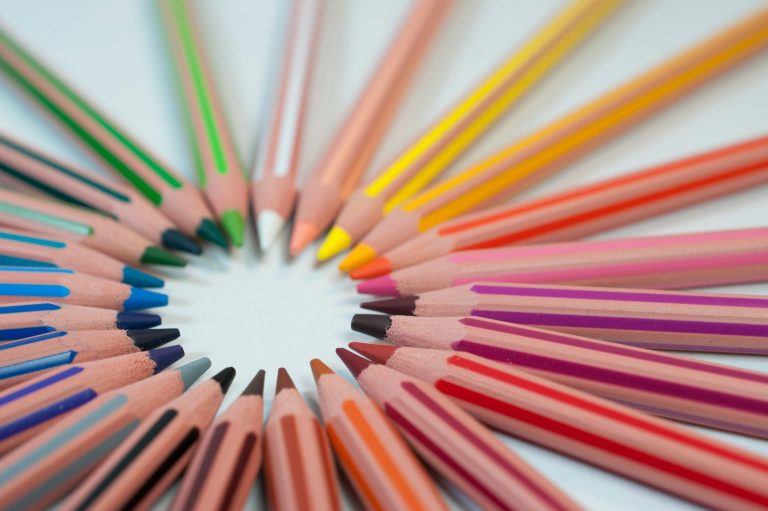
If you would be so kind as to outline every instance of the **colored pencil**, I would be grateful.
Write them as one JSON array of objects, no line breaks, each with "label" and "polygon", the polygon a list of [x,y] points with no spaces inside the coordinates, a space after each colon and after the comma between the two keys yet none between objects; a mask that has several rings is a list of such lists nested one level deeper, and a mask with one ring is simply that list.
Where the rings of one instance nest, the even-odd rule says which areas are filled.
[{"label": "colored pencil", "polygon": [[87,307],[41,301],[37,302],[31,301],[0,305],[0,341],[7,341],[21,339],[34,336],[53,331],[73,331],[122,329],[126,330],[150,328],[161,324],[161,317],[155,314],[132,312],[119,312],[112,310]]},{"label": "colored pencil", "polygon": [[493,434],[430,385],[378,364],[374,364],[342,348],[337,348],[337,353],[366,393],[380,405],[413,447],[428,464],[459,488],[483,509],[509,510],[514,509],[563,510],[580,508],[550,482],[508,448]]},{"label": "colored pencil", "polygon": [[435,227],[394,248],[379,258],[352,272],[352,278],[366,278],[420,263],[458,251],[500,247],[500,246],[572,240],[681,208],[693,205],[768,182],[768,135],[671,162],[527,202],[501,206],[462,216]]},{"label": "colored pencil", "polygon": [[718,351],[751,353],[764,351],[768,342],[768,296],[715,294],[632,289],[520,284],[484,284],[480,283],[364,304],[363,307],[385,313],[422,316],[474,316],[549,329],[567,333],[656,349],[675,349],[698,348],[710,344]]},{"label": "colored pencil", "polygon": [[170,369],[151,377],[102,394],[10,453],[0,460],[0,500],[7,511],[38,510],[47,509],[72,489],[85,477],[140,424],[143,419],[158,407],[183,393],[210,367],[210,360],[203,358],[174,369]]},{"label": "colored pencil", "polygon": [[446,505],[427,473],[390,422],[374,402],[318,359],[314,359],[310,363],[316,383],[320,406],[327,433],[337,457],[366,509],[385,510],[389,509],[410,510],[447,510]]},{"label": "colored pencil", "polygon": [[28,267],[0,267],[0,303],[23,300],[44,299],[59,303],[64,303],[119,310],[134,310],[165,306],[168,302],[167,295],[75,272],[67,269]]},{"label": "colored pencil", "polygon": [[550,283],[597,286],[667,289],[691,288],[762,281],[768,280],[768,228],[758,228],[675,235],[521,246],[509,248],[469,250],[454,253],[363,282],[356,288],[362,293],[397,296],[413,294],[476,282]]},{"label": "colored pencil", "polygon": [[195,510],[205,511],[213,509],[224,511],[236,511],[242,509],[261,466],[261,439],[263,404],[263,392],[265,371],[261,370],[252,380],[243,393],[210,427],[203,438],[187,469],[171,509],[188,511]]},{"label": "colored pencil", "polygon": [[284,6],[274,51],[273,80],[265,102],[264,136],[260,139],[258,154],[253,170],[252,199],[253,215],[256,220],[259,245],[263,251],[268,250],[292,213],[296,197],[296,181],[308,92],[315,60],[315,51],[325,0],[293,0]]},{"label": "colored pencil", "polygon": [[126,265],[107,255],[79,244],[46,237],[41,237],[17,230],[0,227],[0,266],[50,267],[71,269],[89,275],[119,282],[136,287],[163,287],[164,280]]},{"label": "colored pencil", "polygon": [[174,328],[162,329],[116,330],[68,332],[60,331],[47,333],[15,341],[0,343],[0,390],[29,379],[45,371],[65,365],[87,362],[156,348],[179,337],[179,330]]},{"label": "colored pencil", "polygon": [[546,76],[556,65],[576,48],[621,5],[621,1],[609,0],[573,0],[518,49],[464,96],[440,118],[417,137],[411,145],[368,183],[354,192],[347,201],[318,254],[318,259],[325,260],[348,248],[359,240],[387,213],[417,193],[450,167],[475,141],[486,132]]},{"label": "colored pencil", "polygon": [[180,94],[184,99],[184,115],[195,161],[199,184],[233,245],[241,247],[244,241],[246,220],[248,216],[248,192],[243,171],[238,160],[233,141],[228,129],[199,30],[197,14],[188,0],[161,0],[159,4],[171,53]]},{"label": "colored pencil", "polygon": [[467,411],[493,427],[679,496],[711,508],[736,511],[764,509],[768,504],[768,488],[765,483],[768,472],[768,460],[668,422],[517,369],[469,354],[401,347],[385,361],[387,366],[430,383]]},{"label": "colored pencil", "polygon": [[181,474],[198,445],[200,439],[212,421],[235,375],[234,368],[228,367],[154,411],[135,429],[121,443],[62,503],[60,510],[113,509],[148,509]]},{"label": "colored pencil", "polygon": [[[549,331],[477,318],[465,318],[442,321],[436,318],[396,318],[398,324],[393,329],[398,335],[392,342],[409,347],[449,350],[471,353],[484,358],[507,364],[569,386],[628,405],[648,413],[695,424],[768,439],[768,374],[637,348]],[[352,344],[356,351],[376,349],[376,345]]]},{"label": "colored pencil", "polygon": [[226,239],[212,219],[212,215],[199,191],[183,178],[175,173],[155,155],[91,104],[54,72],[12,39],[9,35],[0,29],[0,69],[22,89],[38,102],[54,118],[61,122],[75,138],[124,178],[153,204],[157,207],[186,234],[200,237],[224,247],[227,245]]},{"label": "colored pencil", "polygon": [[304,511],[341,509],[338,482],[327,438],[320,423],[302,398],[286,370],[280,367],[277,377],[276,392],[265,428],[264,446],[266,487],[269,507],[278,511],[300,509]]},{"label": "colored pencil", "polygon": [[587,104],[562,118],[405,202],[381,221],[342,262],[342,269],[352,270],[426,230],[461,214],[503,200],[535,184],[648,117],[762,50],[768,43],[768,9],[762,9],[736,24]]},{"label": "colored pencil", "polygon": [[366,86],[304,184],[298,202],[290,245],[290,254],[295,256],[330,225],[346,199],[351,194],[368,165],[402,101],[416,71],[447,10],[451,4],[450,0],[416,0],[404,20],[387,51],[372,74]]},{"label": "colored pencil", "polygon": [[73,410],[78,408],[105,392],[138,381],[161,371],[181,358],[185,352],[179,344],[136,353],[54,369],[0,392],[0,454],[4,453],[49,427]]},{"label": "colored pencil", "polygon": [[39,233],[77,242],[130,264],[154,264],[174,266],[184,266],[186,261],[175,255],[151,244],[147,239],[112,219],[96,212],[73,206],[57,200],[50,200],[0,188],[0,224],[6,227]]},{"label": "colored pencil", "polygon": [[0,133],[0,172],[15,185],[46,194],[75,205],[99,211],[124,224],[157,245],[194,254],[199,254],[203,251],[198,244],[184,235],[157,209],[144,198],[126,186],[105,179],[57,159],[19,141]]}]

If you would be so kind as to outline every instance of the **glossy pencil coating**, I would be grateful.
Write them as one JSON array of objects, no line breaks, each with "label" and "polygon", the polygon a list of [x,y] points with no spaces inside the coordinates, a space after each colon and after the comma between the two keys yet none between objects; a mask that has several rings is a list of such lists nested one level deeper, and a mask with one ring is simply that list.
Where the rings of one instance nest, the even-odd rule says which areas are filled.
[{"label": "glossy pencil coating", "polygon": [[414,296],[364,303],[362,307],[386,313],[422,316],[438,316],[449,317],[472,316],[531,326],[647,348],[670,350],[702,350],[735,353],[764,353],[768,342],[768,297],[763,296],[698,293],[691,292],[525,284],[491,284],[478,283],[424,293]]},{"label": "glossy pencil coating", "polygon": [[487,206],[516,194],[554,173],[675,101],[764,49],[768,42],[768,9],[764,8],[710,38],[613,90],[547,126],[414,197],[392,212],[362,240],[358,250],[349,254],[348,268],[354,269],[426,230],[461,214],[483,206]]},{"label": "glossy pencil coating", "polygon": [[172,171],[154,155],[76,92],[51,70],[17,43],[4,31],[0,30],[0,69],[68,129],[81,142],[124,178],[153,204],[158,207],[187,235],[199,236],[226,247],[226,239],[211,218],[211,214],[201,194],[183,178]]},{"label": "glossy pencil coating", "polygon": [[296,178],[303,134],[303,128],[309,87],[313,71],[319,30],[325,0],[291,0],[284,3],[275,47],[273,51],[273,78],[264,106],[266,114],[264,121],[265,131],[259,142],[259,149],[253,171],[252,196],[253,215],[256,220],[259,244],[263,251],[267,251],[292,213],[296,197]]},{"label": "glossy pencil coating", "polygon": [[73,410],[89,402],[102,393],[141,380],[166,368],[185,355],[182,346],[174,345],[136,353],[54,369],[0,392],[0,454],[4,453],[47,428]]},{"label": "glossy pencil coating", "polygon": [[111,217],[137,232],[155,244],[162,244],[169,248],[200,255],[202,249],[198,244],[185,236],[157,209],[144,198],[124,185],[112,182],[46,154],[37,149],[0,133],[0,172],[17,186],[51,196],[74,205],[98,211]]},{"label": "glossy pencil coating", "polygon": [[367,85],[303,185],[297,208],[290,246],[291,255],[296,255],[330,225],[345,200],[352,192],[369,163],[388,128],[448,8],[451,4],[451,0],[415,0],[387,51],[371,76]]},{"label": "glossy pencil coating", "polygon": [[155,314],[132,312],[119,312],[112,310],[49,302],[38,302],[30,301],[0,305],[0,341],[7,341],[21,339],[55,331],[68,331],[127,329],[137,329],[150,328],[161,324],[161,318]]},{"label": "glossy pencil coating", "polygon": [[400,435],[374,402],[318,359],[314,359],[310,363],[315,380],[323,419],[329,439],[339,461],[367,509],[394,509],[416,511],[443,510],[447,508],[436,487]]},{"label": "glossy pencil coating", "polygon": [[567,57],[583,40],[622,4],[620,0],[575,0],[560,11],[514,53],[464,96],[440,118],[417,137],[411,145],[368,183],[354,192],[342,209],[336,222],[318,253],[320,259],[330,258],[355,243],[387,213],[428,185],[444,171],[530,91],[563,59]]},{"label": "glossy pencil coating", "polygon": [[264,448],[267,497],[270,508],[278,511],[299,509],[308,511],[317,510],[341,510],[338,482],[329,445],[321,424],[304,401],[284,368],[279,368],[277,378],[276,392],[265,428]]},{"label": "glossy pencil coating", "polygon": [[171,508],[172,510],[187,511],[196,510],[205,511],[215,509],[223,511],[237,511],[243,508],[261,466],[261,458],[263,399],[265,371],[261,369],[248,385],[243,393],[224,413],[219,416],[206,432],[186,471]]},{"label": "glossy pencil coating", "polygon": [[581,508],[502,443],[496,436],[430,385],[378,364],[374,364],[342,348],[337,348],[337,353],[349,368],[366,394],[379,404],[409,442],[425,461],[484,509],[509,509],[572,510]]},{"label": "glossy pencil coating", "polygon": [[167,295],[75,272],[68,269],[33,267],[0,267],[0,303],[13,302],[23,300],[45,299],[49,301],[103,308],[130,311],[165,306],[168,302]]},{"label": "glossy pencil coating", "polygon": [[177,368],[168,370],[140,381],[102,394],[24,444],[0,460],[0,499],[7,511],[38,510],[46,509],[71,490],[105,458],[124,441],[129,434],[153,411],[188,389],[210,366],[210,360],[202,358]]},{"label": "glossy pencil coating", "polygon": [[763,136],[613,178],[537,199],[463,215],[435,227],[394,248],[379,258],[351,273],[352,278],[368,278],[437,258],[453,252],[523,244],[566,241],[576,239],[646,218],[713,199],[766,183],[768,179],[768,136]]},{"label": "glossy pencil coating", "polygon": [[245,232],[245,223],[248,216],[248,192],[243,172],[240,166],[224,115],[203,45],[195,11],[188,0],[159,0],[176,76],[184,101],[184,112],[198,176],[198,182],[232,243],[238,247],[243,245]]},{"label": "glossy pencil coating", "polygon": [[496,283],[531,283],[663,289],[678,289],[764,281],[768,280],[768,228],[757,228],[649,237],[529,245],[507,248],[483,249],[461,251],[384,275],[359,284],[357,288],[360,293],[397,296],[414,294],[477,282]]},{"label": "glossy pencil coating", "polygon": [[229,367],[153,411],[62,503],[61,510],[112,509],[148,509],[178,477],[185,468],[203,435],[212,421],[235,375],[234,368]]},{"label": "glossy pencil coating", "polygon": [[768,472],[768,459],[715,440],[668,422],[517,369],[469,354],[414,348],[400,348],[386,360],[386,366],[423,380],[442,392],[467,411],[495,428],[695,502],[709,508],[731,511],[764,509],[768,504],[768,488],[765,483]]}]

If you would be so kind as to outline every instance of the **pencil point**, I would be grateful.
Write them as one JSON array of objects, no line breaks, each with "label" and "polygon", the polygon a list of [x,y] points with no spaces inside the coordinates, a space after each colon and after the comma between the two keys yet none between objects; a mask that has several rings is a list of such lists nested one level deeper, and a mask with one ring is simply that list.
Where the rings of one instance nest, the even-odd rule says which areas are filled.
[{"label": "pencil point", "polygon": [[161,240],[163,246],[175,250],[181,251],[195,255],[200,255],[202,252],[202,247],[197,243],[176,229],[167,229],[162,233]]},{"label": "pencil point", "polygon": [[227,367],[214,375],[211,379],[219,384],[222,394],[226,394],[236,374],[236,370],[232,367]]},{"label": "pencil point", "polygon": [[140,259],[141,264],[153,264],[178,267],[183,267],[187,264],[185,260],[161,248],[154,246],[148,246],[145,250]]},{"label": "pencil point", "polygon": [[317,253],[317,260],[324,261],[330,259],[351,246],[352,240],[349,234],[343,229],[335,225],[330,231],[324,241]]},{"label": "pencil point", "polygon": [[235,247],[242,247],[244,242],[245,234],[245,221],[242,214],[238,211],[234,210],[227,210],[221,216],[220,221],[230,240]]},{"label": "pencil point", "polygon": [[361,283],[357,285],[357,292],[361,294],[367,294],[389,296],[400,296],[395,281],[388,275],[384,275]]},{"label": "pencil point", "polygon": [[265,380],[265,370],[259,370],[245,389],[242,394],[243,396],[250,395],[254,395],[263,396],[263,392]]},{"label": "pencil point", "polygon": [[259,243],[262,251],[266,252],[272,245],[277,238],[285,223],[285,219],[272,210],[263,210],[257,214],[257,231]]},{"label": "pencil point", "polygon": [[116,328],[126,330],[150,328],[161,324],[161,319],[159,315],[147,313],[127,312],[118,312],[116,316]]},{"label": "pencil point", "polygon": [[135,346],[143,351],[147,351],[161,346],[173,340],[177,339],[180,335],[180,331],[175,328],[163,328],[159,329],[150,329],[128,330],[126,333],[132,340]]},{"label": "pencil point", "polygon": [[149,358],[155,362],[155,373],[157,373],[168,367],[180,359],[184,356],[184,349],[179,345],[174,345],[167,347],[162,347],[147,351]]},{"label": "pencil point", "polygon": [[376,363],[385,364],[398,348],[397,346],[382,344],[375,344],[355,342],[350,342],[349,347]]},{"label": "pencil point", "polygon": [[381,256],[363,265],[349,273],[350,278],[355,280],[370,279],[386,275],[392,272],[393,268],[389,259],[383,256]]},{"label": "pencil point", "polygon": [[211,367],[211,361],[206,356],[197,360],[193,361],[178,368],[184,386],[184,390],[186,390],[204,373]]},{"label": "pencil point", "polygon": [[389,315],[375,314],[355,314],[352,319],[351,326],[352,330],[377,338],[384,338],[387,336],[387,332],[392,323],[392,319]]},{"label": "pencil point", "polygon": [[360,373],[372,364],[372,362],[344,348],[337,348],[336,352],[339,357],[356,379],[360,374]]},{"label": "pencil point", "polygon": [[294,225],[290,242],[289,251],[292,256],[296,256],[319,235],[319,229],[313,224],[306,222],[300,222]]},{"label": "pencil point", "polygon": [[128,298],[123,303],[123,309],[127,311],[144,309],[165,306],[168,304],[168,296],[164,294],[150,291],[140,288],[132,287]]},{"label": "pencil point", "polygon": [[366,302],[360,304],[362,308],[393,315],[414,315],[417,298],[417,296],[409,296],[405,297],[400,297],[389,299]]},{"label": "pencil point", "polygon": [[199,237],[217,245],[224,249],[228,249],[228,242],[224,235],[217,225],[211,219],[204,219],[197,228],[196,233]]},{"label": "pencil point", "polygon": [[327,374],[334,374],[333,370],[330,369],[325,363],[318,359],[312,359],[310,362],[310,366],[316,383],[322,375]]},{"label": "pencil point", "polygon": [[295,385],[293,381],[288,373],[286,369],[281,367],[278,370],[276,386],[276,394],[285,389],[295,389]]},{"label": "pencil point", "polygon": [[150,288],[160,288],[164,286],[164,281],[161,279],[149,274],[128,266],[125,266],[123,270],[123,275],[122,282],[135,287]]},{"label": "pencil point", "polygon": [[365,243],[360,243],[352,249],[352,251],[343,259],[339,265],[339,269],[344,272],[349,272],[358,268],[375,259],[378,255],[374,249]]}]

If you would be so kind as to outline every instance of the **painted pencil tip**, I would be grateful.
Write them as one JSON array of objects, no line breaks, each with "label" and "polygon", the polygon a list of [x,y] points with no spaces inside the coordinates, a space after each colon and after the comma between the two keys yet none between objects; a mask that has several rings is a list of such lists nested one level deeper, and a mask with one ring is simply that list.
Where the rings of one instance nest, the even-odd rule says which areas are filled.
[{"label": "painted pencil tip", "polygon": [[329,374],[334,374],[333,370],[328,367],[325,363],[318,359],[312,359],[310,362],[310,366],[316,383],[322,375]]},{"label": "painted pencil tip", "polygon": [[221,224],[230,240],[235,247],[242,247],[244,243],[245,233],[245,221],[243,216],[239,211],[233,210],[228,210],[221,214],[220,220]]},{"label": "painted pencil tip", "polygon": [[166,306],[168,303],[168,297],[166,294],[158,293],[139,288],[132,287],[128,298],[123,303],[123,309],[127,311]]},{"label": "painted pencil tip", "polygon": [[204,373],[211,367],[211,362],[209,358],[203,357],[182,366],[178,368],[185,390],[186,390]]},{"label": "painted pencil tip", "polygon": [[264,385],[265,383],[265,370],[259,370],[243,391],[242,395],[254,395],[263,396]]},{"label": "painted pencil tip", "polygon": [[398,348],[397,346],[382,344],[376,344],[356,342],[352,342],[348,344],[350,348],[376,363],[385,364]]},{"label": "painted pencil tip", "polygon": [[295,389],[295,385],[289,374],[286,369],[282,367],[278,369],[276,387],[276,394],[285,389]]},{"label": "painted pencil tip", "polygon": [[350,272],[368,263],[376,258],[378,254],[372,247],[364,243],[360,243],[352,249],[352,250],[341,262],[338,267],[342,272]]},{"label": "painted pencil tip", "polygon": [[143,351],[154,349],[180,337],[180,331],[175,328],[162,328],[160,329],[151,329],[129,330],[126,333],[132,340],[135,346]]},{"label": "painted pencil tip", "polygon": [[356,280],[371,279],[389,274],[393,270],[392,265],[389,259],[383,256],[374,259],[370,262],[363,265],[349,273],[350,278]]},{"label": "painted pencil tip", "polygon": [[217,245],[224,249],[228,249],[228,243],[226,238],[217,225],[211,220],[207,218],[202,220],[196,231],[196,233],[199,237]]},{"label": "painted pencil tip", "polygon": [[162,234],[161,241],[164,246],[170,249],[181,251],[195,255],[200,255],[203,251],[202,247],[196,242],[185,235],[181,232],[175,229],[166,229]]},{"label": "painted pencil tip", "polygon": [[266,252],[273,244],[282,230],[285,224],[285,219],[275,212],[271,210],[263,210],[257,214],[257,231],[259,243],[262,251]]},{"label": "painted pencil tip", "polygon": [[178,267],[183,267],[187,264],[185,260],[161,248],[154,246],[148,246],[139,260],[143,264],[153,264]]},{"label": "painted pencil tip", "polygon": [[230,366],[222,370],[210,378],[219,384],[222,394],[226,394],[233,381],[236,374],[236,370]]},{"label": "painted pencil tip", "polygon": [[364,282],[357,285],[357,292],[361,294],[368,294],[386,296],[400,296],[395,280],[388,275],[384,275]]},{"label": "painted pencil tip", "polygon": [[415,308],[418,296],[407,296],[388,299],[365,302],[361,304],[362,308],[393,315],[414,315]]},{"label": "painted pencil tip", "polygon": [[160,316],[156,314],[131,312],[118,312],[116,315],[116,328],[125,330],[151,328],[160,325],[162,321]]},{"label": "painted pencil tip", "polygon": [[351,324],[352,330],[377,338],[384,338],[387,336],[387,332],[392,323],[392,319],[389,315],[375,314],[355,314],[352,319]]},{"label": "painted pencil tip", "polygon": [[316,225],[306,222],[300,222],[295,224],[292,232],[289,249],[291,256],[296,256],[319,235],[319,230]]},{"label": "painted pencil tip", "polygon": [[351,236],[343,229],[335,225],[329,232],[317,253],[317,259],[320,261],[325,261],[335,256],[341,252],[347,249],[351,246],[352,242]]},{"label": "painted pencil tip", "polygon": [[123,270],[123,275],[122,282],[135,287],[148,288],[160,288],[164,286],[164,281],[161,279],[149,274],[128,266],[125,266]]},{"label": "painted pencil tip", "polygon": [[372,364],[372,362],[344,348],[337,348],[336,352],[339,357],[356,379],[360,374],[360,373]]},{"label": "painted pencil tip", "polygon": [[171,346],[158,348],[147,351],[148,357],[155,362],[155,373],[157,373],[168,367],[180,359],[184,356],[184,349],[179,345],[173,345]]}]

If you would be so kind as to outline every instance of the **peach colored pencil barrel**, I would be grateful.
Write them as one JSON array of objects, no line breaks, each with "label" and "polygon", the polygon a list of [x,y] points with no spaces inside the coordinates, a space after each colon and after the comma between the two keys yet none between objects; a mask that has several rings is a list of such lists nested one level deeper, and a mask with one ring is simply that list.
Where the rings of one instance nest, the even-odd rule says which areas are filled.
[{"label": "peach colored pencil barrel", "polygon": [[280,368],[278,372],[276,392],[265,428],[265,478],[269,506],[277,511],[300,510],[341,510],[338,482],[327,438],[319,421],[303,400],[285,369]]},{"label": "peach colored pencil barrel", "polygon": [[301,147],[308,91],[314,66],[318,32],[325,0],[294,0],[285,4],[285,14],[276,52],[275,81],[265,103],[265,132],[260,144],[253,173],[252,204],[257,225],[260,247],[264,250],[268,249],[292,213],[296,196],[296,176]]},{"label": "peach colored pencil barrel", "polygon": [[354,269],[426,230],[461,214],[483,206],[490,206],[535,184],[670,104],[761,51],[768,45],[768,9],[762,9],[747,18],[584,106],[406,202],[377,225],[343,263],[347,269]]},{"label": "peach colored pencil barrel", "polygon": [[237,511],[242,509],[253,485],[261,465],[263,393],[265,371],[261,370],[248,385],[242,395],[211,425],[189,465],[171,508],[175,511],[206,510]]},{"label": "peach colored pencil barrel", "polygon": [[181,394],[210,366],[210,360],[203,358],[182,366],[105,393],[72,413],[0,460],[0,498],[6,511],[23,511],[47,509],[72,489],[86,476],[115,448],[155,409]]},{"label": "peach colored pencil barrel", "polygon": [[375,403],[317,359],[310,361],[316,384],[323,418],[329,438],[339,461],[367,509],[396,509],[413,511],[446,510],[446,506],[435,486],[423,468],[394,428]]},{"label": "peach colored pencil barrel", "polygon": [[396,354],[387,361],[388,366],[429,382],[473,415],[492,426],[512,434],[711,508],[732,511],[765,509],[768,505],[768,488],[765,483],[768,472],[768,459],[700,435],[671,423],[636,412],[628,408],[530,374],[468,354],[453,354],[440,351],[410,348],[408,353]]},{"label": "peach colored pencil barrel", "polygon": [[59,510],[118,509],[147,510],[157,500],[178,477],[185,468],[200,439],[212,421],[235,374],[234,369],[230,367],[221,371],[209,380],[201,383],[152,413],[121,443],[77,489],[66,498]]},{"label": "peach colored pencil barrel", "polygon": [[291,240],[291,252],[294,256],[330,225],[345,200],[352,192],[366,168],[392,120],[425,52],[450,4],[450,0],[416,0],[386,54],[348,116],[303,186],[297,209],[294,229]]},{"label": "peach colored pencil barrel", "polygon": [[581,508],[502,443],[497,437],[431,386],[382,365],[373,364],[340,347],[337,352],[355,376],[365,392],[384,409],[386,413],[425,461],[460,489],[482,508],[490,510],[533,509],[540,510],[575,510]]}]

